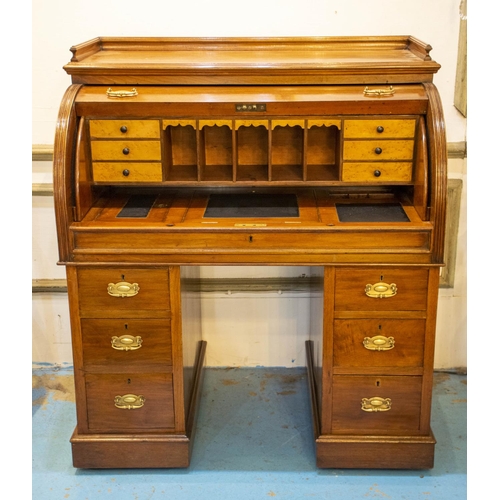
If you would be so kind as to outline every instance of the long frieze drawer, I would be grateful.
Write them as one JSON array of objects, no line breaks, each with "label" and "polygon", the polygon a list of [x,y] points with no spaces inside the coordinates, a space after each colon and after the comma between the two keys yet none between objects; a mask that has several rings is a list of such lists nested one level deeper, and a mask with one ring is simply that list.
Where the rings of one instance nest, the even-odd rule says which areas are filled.
[{"label": "long frieze drawer", "polygon": [[78,269],[78,293],[81,318],[153,318],[170,317],[169,285],[168,269],[139,269],[129,268],[119,269],[115,268],[95,269]]},{"label": "long frieze drawer", "polygon": [[158,120],[89,120],[90,137],[95,138],[129,138],[160,139],[160,124]]},{"label": "long frieze drawer", "polygon": [[169,319],[144,320],[130,319],[83,319],[81,323],[83,348],[83,362],[85,370],[98,371],[117,371],[144,370],[145,366],[164,370],[172,365],[172,350],[171,327]]},{"label": "long frieze drawer", "polygon": [[413,166],[412,162],[382,162],[364,163],[344,162],[342,170],[342,180],[346,182],[378,182],[382,183],[393,182],[410,182],[412,179],[412,172]]},{"label": "long frieze drawer", "polygon": [[162,166],[160,162],[153,162],[131,163],[132,162],[117,163],[113,162],[105,163],[94,162],[92,166],[93,178],[94,182],[162,182]]},{"label": "long frieze drawer", "polygon": [[418,434],[420,425],[420,417],[422,382],[421,376],[351,376],[339,375],[333,377],[332,400],[332,433],[337,434],[394,435],[399,433]]},{"label": "long frieze drawer", "polygon": [[146,140],[114,140],[110,141],[104,140],[93,140],[91,143],[92,161],[138,161],[140,160],[161,161],[161,148],[160,141]]},{"label": "long frieze drawer", "polygon": [[423,367],[425,325],[425,319],[392,319],[382,318],[380,319],[351,319],[334,321],[333,344],[333,368],[346,369],[393,368]]},{"label": "long frieze drawer", "polygon": [[427,306],[428,269],[377,268],[373,268],[340,268],[336,271],[335,288],[335,310],[342,311],[425,311]]},{"label": "long frieze drawer", "polygon": [[378,138],[382,139],[397,138],[413,138],[415,135],[415,119],[352,119],[344,120],[344,138]]},{"label": "long frieze drawer", "polygon": [[387,160],[409,160],[413,159],[414,145],[414,140],[388,140],[384,141],[370,140],[354,140],[356,141],[344,140],[343,160],[378,160],[382,161]]},{"label": "long frieze drawer", "polygon": [[240,253],[259,253],[265,250],[285,257],[292,254],[306,251],[311,254],[326,253],[345,253],[346,249],[362,249],[375,252],[383,248],[427,250],[429,245],[429,230],[423,229],[418,231],[396,232],[392,230],[368,232],[353,236],[350,232],[327,233],[313,232],[304,232],[299,235],[288,233],[262,233],[218,232],[211,233],[194,231],[190,232],[170,232],[162,234],[143,233],[139,238],[136,233],[100,233],[93,231],[75,231],[76,253],[83,254],[97,248],[103,253],[132,249],[144,249],[149,253],[197,253],[209,251],[223,253],[231,252]]},{"label": "long frieze drawer", "polygon": [[96,432],[124,433],[133,431],[139,433],[144,431],[173,429],[174,425],[174,411],[172,374],[166,373],[137,374],[86,374],[86,383],[88,418],[89,431]]}]

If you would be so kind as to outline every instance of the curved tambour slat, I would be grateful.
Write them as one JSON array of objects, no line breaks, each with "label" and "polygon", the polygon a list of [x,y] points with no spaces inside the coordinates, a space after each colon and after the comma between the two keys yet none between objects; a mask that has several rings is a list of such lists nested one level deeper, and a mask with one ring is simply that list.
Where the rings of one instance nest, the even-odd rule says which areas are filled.
[{"label": "curved tambour slat", "polygon": [[444,242],[447,186],[447,150],[444,117],[440,96],[434,84],[430,83],[423,83],[429,98],[429,107],[427,117],[427,125],[429,132],[428,138],[429,142],[430,164],[431,171],[430,175],[432,188],[431,192],[430,207],[430,219],[434,224],[434,228],[432,246],[433,260],[437,263],[442,263],[444,256]]},{"label": "curved tambour slat", "polygon": [[59,235],[58,240],[59,258],[61,262],[68,261],[71,251],[69,233],[69,225],[73,217],[71,208],[74,204],[72,184],[73,172],[75,137],[77,126],[77,119],[74,105],[76,97],[82,85],[78,84],[73,84],[66,90],[61,103],[57,120],[54,144],[54,159],[53,163],[54,181],[54,199],[56,223]]}]

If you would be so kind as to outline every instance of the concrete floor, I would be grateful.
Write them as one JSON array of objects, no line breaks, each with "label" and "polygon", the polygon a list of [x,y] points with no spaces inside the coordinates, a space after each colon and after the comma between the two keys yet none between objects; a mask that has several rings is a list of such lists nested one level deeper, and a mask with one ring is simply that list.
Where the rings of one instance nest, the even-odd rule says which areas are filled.
[{"label": "concrete floor", "polygon": [[69,439],[75,426],[75,411],[72,368],[48,367],[33,369],[32,458],[32,499],[37,500],[88,500],[211,499],[252,500],[273,498],[354,500],[358,499],[449,500],[466,499],[466,458],[467,432],[466,417],[467,379],[465,375],[437,373],[435,378],[432,426],[437,442],[434,469],[427,471],[322,470],[316,469],[305,368],[265,368],[207,369],[204,382],[198,424],[191,465],[185,470],[80,470],[73,469]]}]

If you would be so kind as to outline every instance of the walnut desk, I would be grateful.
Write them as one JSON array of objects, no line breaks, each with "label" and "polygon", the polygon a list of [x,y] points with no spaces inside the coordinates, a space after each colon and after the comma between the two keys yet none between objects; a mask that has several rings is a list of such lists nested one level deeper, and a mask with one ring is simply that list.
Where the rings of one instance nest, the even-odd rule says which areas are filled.
[{"label": "walnut desk", "polygon": [[55,137],[54,184],[60,262],[67,270],[77,402],[77,426],[71,440],[75,468],[188,467],[207,342],[201,340],[197,300],[186,300],[185,270],[202,265],[308,265],[321,270],[321,300],[315,299],[307,349],[310,394],[318,468],[432,468],[435,442],[430,426],[434,342],[439,274],[443,256],[446,179],[446,142],[440,98],[431,80],[440,67],[430,56],[431,47],[409,36],[354,38],[197,39],[187,38],[98,38],[71,48],[73,58],[64,68],[73,80],[62,100]]}]

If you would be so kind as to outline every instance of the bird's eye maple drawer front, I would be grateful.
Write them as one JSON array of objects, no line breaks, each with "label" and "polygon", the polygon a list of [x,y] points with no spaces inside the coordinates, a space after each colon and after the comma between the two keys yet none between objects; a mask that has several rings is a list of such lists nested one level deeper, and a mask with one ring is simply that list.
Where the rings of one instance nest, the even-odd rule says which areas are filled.
[{"label": "bird's eye maple drawer front", "polygon": [[379,119],[348,119],[344,120],[344,139],[413,139],[415,135],[416,119],[414,118],[388,119],[384,117]]},{"label": "bird's eye maple drawer front", "polygon": [[112,161],[132,161],[145,160],[143,161],[161,160],[161,152],[160,141],[142,140],[101,140],[97,141],[93,140],[91,144],[93,161],[103,161],[107,160]]},{"label": "bird's eye maple drawer front", "polygon": [[425,319],[393,319],[381,318],[379,319],[340,319],[334,321],[333,343],[334,347],[333,356],[333,367],[359,369],[373,367],[423,367],[425,325]]},{"label": "bird's eye maple drawer front", "polygon": [[144,162],[140,163],[136,162],[125,163],[111,162],[93,162],[93,178],[95,182],[124,182],[128,183],[141,182],[162,182],[162,167],[160,162]]},{"label": "bird's eye maple drawer front", "polygon": [[174,413],[172,373],[118,374],[86,374],[86,380],[88,419],[89,430],[95,432],[124,433],[132,431],[136,432],[174,429]]},{"label": "bird's eye maple drawer front", "polygon": [[336,271],[335,286],[335,310],[342,311],[425,311],[427,306],[427,295],[428,269],[400,268],[341,268]]},{"label": "bird's eye maple drawer front", "polygon": [[89,127],[91,142],[91,148],[93,179],[97,182],[162,182],[160,124],[158,120],[89,120]]},{"label": "bird's eye maple drawer front", "polygon": [[364,434],[395,435],[403,432],[407,434],[418,434],[420,426],[420,412],[422,381],[420,376],[383,376],[339,375],[333,377],[332,404],[332,430],[334,434]]},{"label": "bird's eye maple drawer front", "polygon": [[81,319],[83,350],[83,362],[85,370],[90,371],[137,371],[143,370],[147,366],[148,371],[154,368],[160,371],[172,366],[172,350],[171,327],[169,319],[147,319],[143,320],[131,319]]},{"label": "bird's eye maple drawer front", "polygon": [[79,268],[78,273],[78,286],[80,309],[80,317],[85,318],[164,318],[170,316],[169,286],[168,269],[106,268],[102,269],[88,268]]},{"label": "bird's eye maple drawer front", "polygon": [[160,139],[160,122],[157,120],[126,120],[89,120],[89,126],[91,139]]},{"label": "bird's eye maple drawer front", "polygon": [[390,120],[386,119],[353,119],[344,121],[344,134],[342,180],[348,182],[410,182],[412,178],[414,150],[414,143],[416,118]]}]

